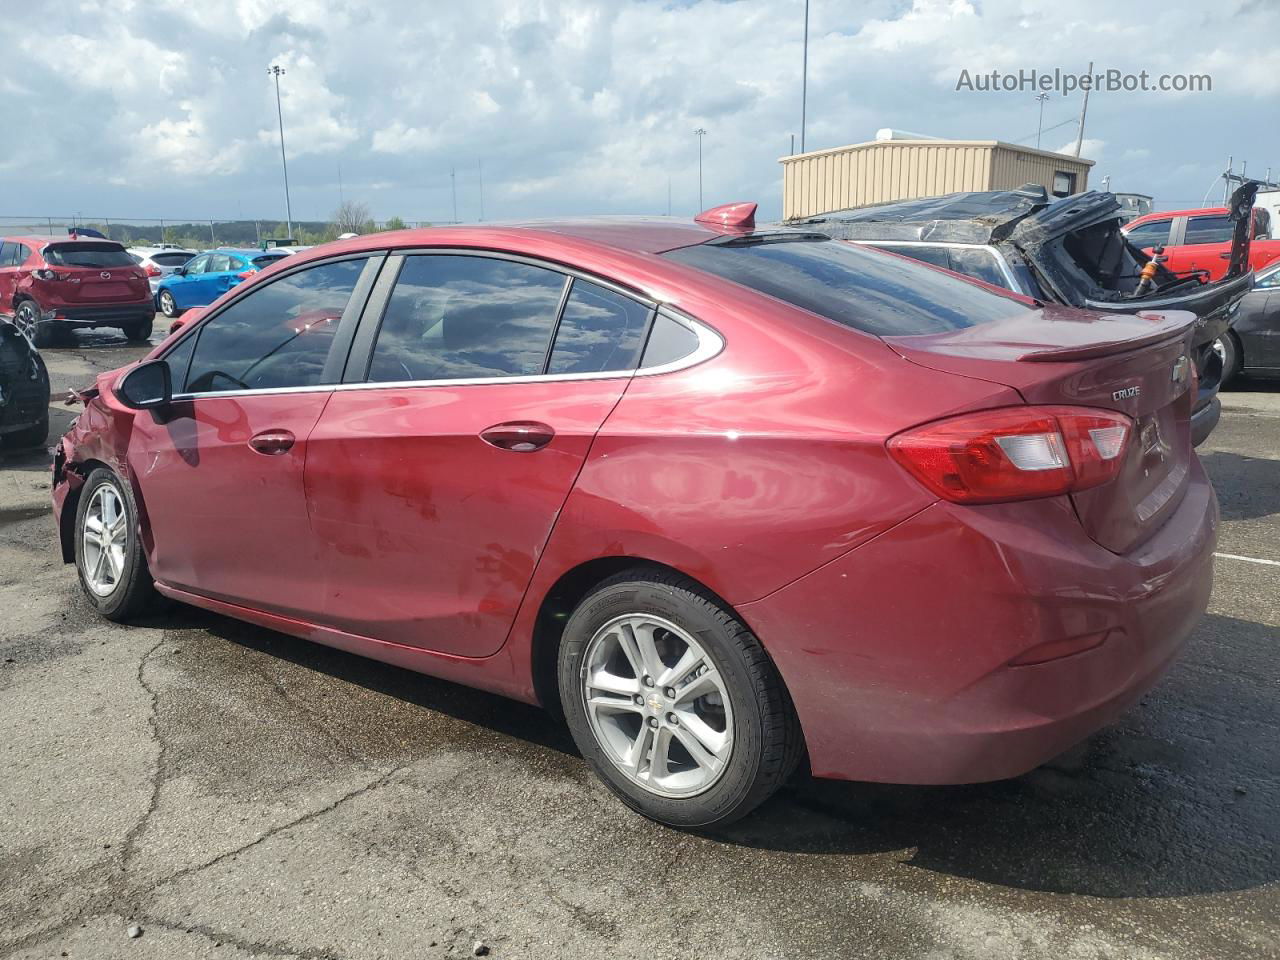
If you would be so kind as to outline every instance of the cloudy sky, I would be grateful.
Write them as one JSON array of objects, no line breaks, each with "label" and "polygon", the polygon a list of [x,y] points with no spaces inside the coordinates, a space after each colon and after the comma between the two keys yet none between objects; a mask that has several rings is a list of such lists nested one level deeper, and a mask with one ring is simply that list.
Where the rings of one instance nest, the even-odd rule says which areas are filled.
[{"label": "cloudy sky", "polygon": [[[0,215],[284,219],[275,94],[266,66],[283,65],[282,97],[294,217],[326,219],[344,195],[367,203],[376,218],[452,219],[451,169],[456,171],[458,217],[479,218],[495,219],[574,213],[666,213],[690,214],[698,204],[697,127],[704,127],[705,204],[755,198],[769,217],[780,215],[781,157],[799,137],[803,0],[674,3],[379,0],[223,0],[217,3],[116,1],[59,5],[56,17],[39,4],[15,4],[6,12],[7,64],[0,78],[6,147],[0,155]],[[1086,69],[1210,74],[1212,93],[1096,93],[1091,97],[1084,153],[1097,162],[1090,185],[1152,193],[1164,208],[1199,204],[1230,155],[1280,176],[1280,8],[1274,0],[1235,0],[1136,7],[1109,0],[1034,3],[1029,0],[811,0],[807,145],[810,150],[867,140],[884,125],[945,137],[1035,143],[1038,107],[1033,94],[956,91],[960,71]],[[1045,103],[1043,147],[1074,144],[1079,94]]]}]

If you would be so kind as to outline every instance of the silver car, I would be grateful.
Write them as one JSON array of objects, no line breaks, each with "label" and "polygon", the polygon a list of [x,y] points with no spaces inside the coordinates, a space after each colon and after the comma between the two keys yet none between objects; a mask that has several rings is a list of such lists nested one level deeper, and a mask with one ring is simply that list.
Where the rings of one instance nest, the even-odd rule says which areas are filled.
[{"label": "silver car", "polygon": [[184,265],[196,255],[198,251],[171,245],[149,246],[129,247],[128,251],[146,271],[152,295],[156,295],[159,282],[164,277],[172,273],[176,268]]}]

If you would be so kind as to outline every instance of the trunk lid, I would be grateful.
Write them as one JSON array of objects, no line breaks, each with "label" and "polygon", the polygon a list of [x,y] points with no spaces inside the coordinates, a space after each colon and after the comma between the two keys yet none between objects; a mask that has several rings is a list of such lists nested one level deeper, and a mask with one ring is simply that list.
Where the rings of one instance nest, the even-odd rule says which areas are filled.
[{"label": "trunk lid", "polygon": [[1181,500],[1187,486],[1192,453],[1190,430],[1191,408],[1190,354],[1196,315],[1181,311],[1108,314],[1047,306],[970,327],[938,334],[884,337],[886,343],[907,360],[937,370],[995,382],[1016,389],[1028,404],[1061,404],[1121,411],[1134,421],[1118,476],[1106,484],[1073,494],[1070,499],[1089,537],[1112,552],[1126,553],[1155,532]]}]

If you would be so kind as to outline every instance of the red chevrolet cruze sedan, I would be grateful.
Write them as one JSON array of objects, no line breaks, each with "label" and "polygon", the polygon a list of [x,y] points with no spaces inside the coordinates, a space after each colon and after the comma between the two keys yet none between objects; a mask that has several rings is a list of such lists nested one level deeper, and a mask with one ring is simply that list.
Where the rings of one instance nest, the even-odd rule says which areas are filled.
[{"label": "red chevrolet cruze sedan", "polygon": [[754,227],[751,205],[729,205],[692,220],[613,219],[411,230],[327,244],[279,263],[229,293],[134,366],[101,376],[55,456],[53,497],[65,560],[76,562],[87,599],[112,620],[134,615],[156,590],[166,597],[447,679],[561,709],[583,754],[614,793],[646,816],[698,828],[738,818],[778,789],[804,757],[819,777],[918,783],[969,782],[1020,775],[1111,720],[1152,685],[1173,660],[1208,602],[1217,516],[1216,498],[1189,442],[1192,314],[1103,315],[1037,304],[902,258],[795,230]]}]

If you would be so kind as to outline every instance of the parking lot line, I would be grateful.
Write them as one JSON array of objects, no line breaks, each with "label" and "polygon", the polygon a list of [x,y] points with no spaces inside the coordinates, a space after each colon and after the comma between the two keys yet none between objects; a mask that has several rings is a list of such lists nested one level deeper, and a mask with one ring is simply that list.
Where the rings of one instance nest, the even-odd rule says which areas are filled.
[{"label": "parking lot line", "polygon": [[1214,556],[1220,558],[1230,559],[1260,564],[1276,566],[1280,566],[1280,561],[1223,553],[1214,552]]}]

